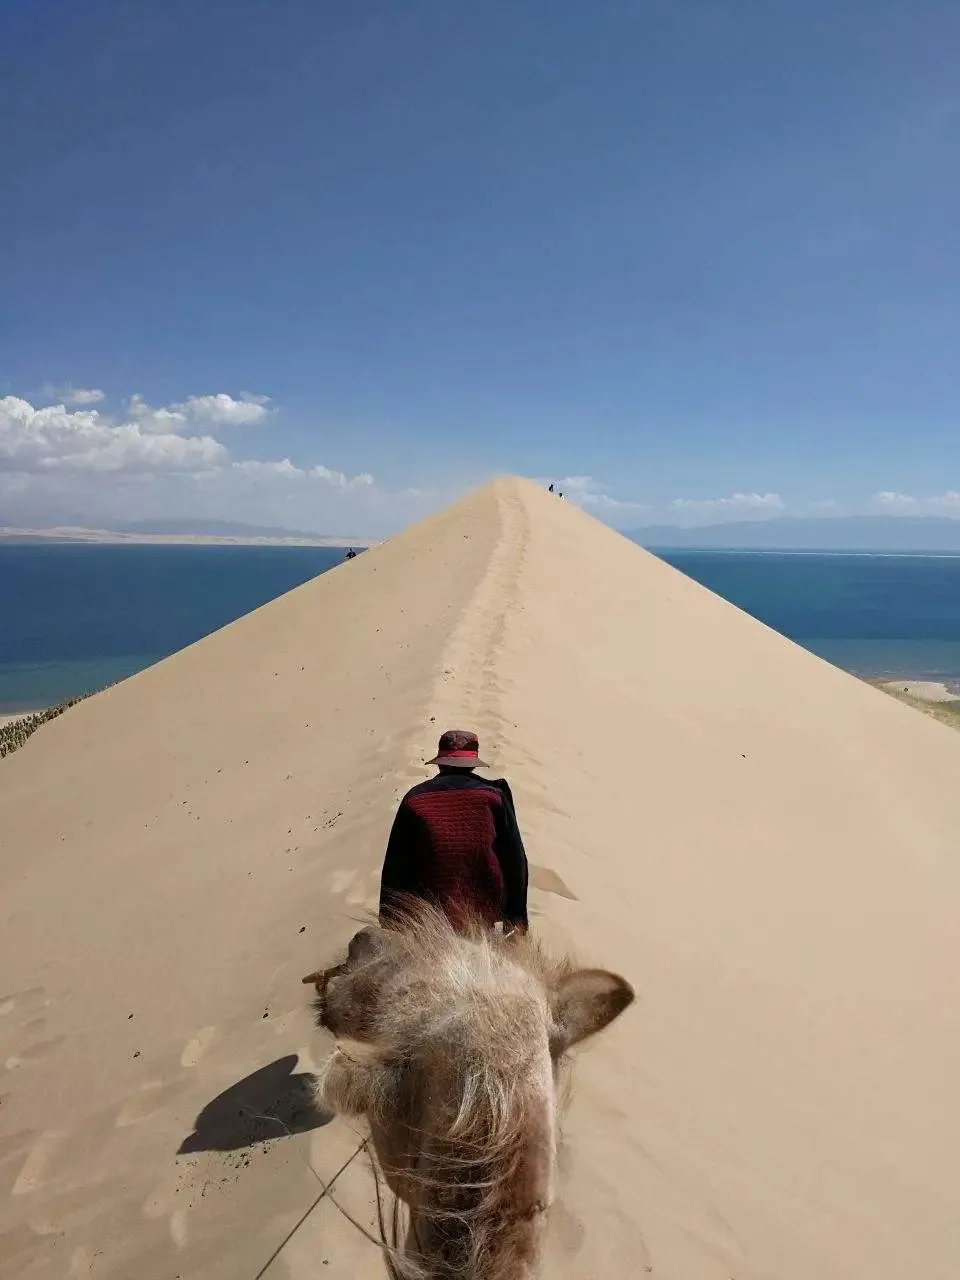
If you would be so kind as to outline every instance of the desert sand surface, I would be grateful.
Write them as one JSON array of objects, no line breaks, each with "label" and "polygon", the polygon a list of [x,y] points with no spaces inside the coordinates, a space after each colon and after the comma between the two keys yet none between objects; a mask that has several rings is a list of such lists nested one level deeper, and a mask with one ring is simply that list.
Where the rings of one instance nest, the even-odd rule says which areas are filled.
[{"label": "desert sand surface", "polygon": [[338,953],[376,897],[380,858],[396,800],[425,770],[440,727],[476,726],[485,757],[511,780],[531,865],[531,924],[552,942],[630,978],[639,1001],[577,1060],[545,1271],[553,1280],[650,1275],[682,1280],[953,1280],[960,1272],[960,1016],[957,1011],[960,790],[960,734],[799,649],[574,507],[525,482],[506,479],[71,710],[0,764],[0,1276],[133,1280],[373,1278],[384,1274],[373,1232],[374,1184],[358,1132],[341,1120],[320,1124],[302,1100],[327,1044],[312,1027],[300,976]]}]

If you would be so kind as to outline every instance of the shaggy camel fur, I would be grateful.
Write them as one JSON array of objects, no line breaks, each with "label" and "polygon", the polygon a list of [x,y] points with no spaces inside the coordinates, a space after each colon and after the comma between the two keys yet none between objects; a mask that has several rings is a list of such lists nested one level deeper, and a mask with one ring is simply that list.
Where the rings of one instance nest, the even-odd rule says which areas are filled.
[{"label": "shaggy camel fur", "polygon": [[[566,1051],[612,1022],[634,999],[633,989],[622,977],[599,969],[574,969],[568,961],[551,961],[532,938],[516,934],[506,937],[477,925],[454,928],[442,913],[421,903],[412,906],[393,928],[366,927],[353,937],[344,963],[302,979],[317,986],[316,1021],[335,1035],[338,1044],[322,1069],[317,1098],[329,1110],[367,1118],[378,1164],[395,1197],[392,1232],[383,1234],[389,1274],[411,1280],[532,1280],[539,1272],[547,1210],[552,1202],[557,1145],[557,1079]],[[401,1247],[398,1201],[408,1208],[408,1229]]]}]

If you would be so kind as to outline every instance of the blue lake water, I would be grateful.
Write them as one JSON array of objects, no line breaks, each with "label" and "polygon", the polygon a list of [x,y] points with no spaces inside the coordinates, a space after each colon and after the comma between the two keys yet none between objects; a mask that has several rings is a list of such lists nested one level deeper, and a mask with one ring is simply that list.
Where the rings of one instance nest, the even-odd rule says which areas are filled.
[{"label": "blue lake water", "polygon": [[344,550],[331,548],[116,546],[106,545],[20,544],[0,546],[0,710],[13,711],[52,704],[119,680],[192,643],[344,560]]},{"label": "blue lake water", "polygon": [[960,681],[960,556],[723,551],[659,551],[659,555],[677,568],[762,621],[833,664],[859,675]]},{"label": "blue lake water", "polygon": [[[49,705],[118,680],[193,642],[342,561],[342,548],[104,546],[49,544],[0,545],[0,712]],[[960,557],[684,551],[658,553],[681,571],[834,664],[863,675],[960,680]]]}]

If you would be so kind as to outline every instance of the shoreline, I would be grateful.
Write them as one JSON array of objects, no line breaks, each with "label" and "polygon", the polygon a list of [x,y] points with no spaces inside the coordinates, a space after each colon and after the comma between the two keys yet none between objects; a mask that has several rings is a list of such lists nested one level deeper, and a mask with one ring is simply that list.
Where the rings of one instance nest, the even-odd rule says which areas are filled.
[{"label": "shoreline", "polygon": [[57,718],[72,707],[92,695],[88,693],[68,699],[57,704],[36,710],[4,715],[0,713],[0,759],[16,751],[25,744],[30,737],[45,724]]},{"label": "shoreline", "polygon": [[960,701],[960,689],[955,682],[922,679],[875,677],[867,677],[869,683],[874,683],[890,694],[931,704],[947,704]]},{"label": "shoreline", "polygon": [[27,709],[15,711],[8,711],[0,710],[0,729],[17,721],[41,714],[49,709],[46,705]]}]

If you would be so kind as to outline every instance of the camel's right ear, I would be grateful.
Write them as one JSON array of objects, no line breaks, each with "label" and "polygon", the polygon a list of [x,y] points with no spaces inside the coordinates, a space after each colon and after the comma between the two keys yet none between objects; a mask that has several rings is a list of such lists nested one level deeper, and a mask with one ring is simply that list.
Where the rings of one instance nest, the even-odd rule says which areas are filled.
[{"label": "camel's right ear", "polygon": [[370,959],[382,951],[384,944],[383,932],[379,927],[368,926],[355,933],[348,946],[348,959],[353,961]]},{"label": "camel's right ear", "polygon": [[631,985],[619,975],[600,969],[581,969],[567,975],[560,980],[552,992],[550,1001],[555,1027],[551,1040],[551,1051],[556,1058],[585,1039],[604,1029],[635,1000],[635,992]]}]

